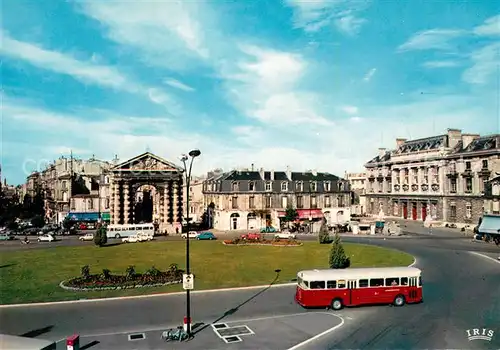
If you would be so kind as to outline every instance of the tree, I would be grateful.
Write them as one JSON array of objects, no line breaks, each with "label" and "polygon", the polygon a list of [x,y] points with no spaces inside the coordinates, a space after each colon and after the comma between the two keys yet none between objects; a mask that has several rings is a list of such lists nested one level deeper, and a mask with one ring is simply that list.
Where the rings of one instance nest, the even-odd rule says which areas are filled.
[{"label": "tree", "polygon": [[104,246],[107,242],[107,230],[105,226],[100,225],[97,230],[94,236],[94,243],[99,247],[100,247]]},{"label": "tree", "polygon": [[298,214],[297,210],[290,205],[288,205],[285,212],[285,216],[283,219],[283,221],[287,223],[287,226],[289,226],[289,223],[294,221],[297,219],[298,215]]},{"label": "tree", "polygon": [[37,215],[31,219],[31,222],[32,226],[37,228],[42,227],[45,225],[45,221],[43,217],[41,215]]},{"label": "tree", "polygon": [[328,228],[325,219],[323,219],[320,229],[318,237],[320,245],[321,244],[327,244],[331,242],[330,239]]},{"label": "tree", "polygon": [[350,267],[350,258],[346,256],[344,249],[341,242],[340,236],[337,233],[336,235],[330,251],[329,264],[330,268],[335,269],[342,269]]}]

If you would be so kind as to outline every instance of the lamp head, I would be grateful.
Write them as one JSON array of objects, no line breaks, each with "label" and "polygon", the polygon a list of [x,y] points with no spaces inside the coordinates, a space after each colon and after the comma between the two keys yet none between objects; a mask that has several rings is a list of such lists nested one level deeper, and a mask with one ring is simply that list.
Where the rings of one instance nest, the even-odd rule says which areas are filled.
[{"label": "lamp head", "polygon": [[202,152],[198,149],[195,149],[189,152],[189,156],[193,158],[198,157],[201,153]]},{"label": "lamp head", "polygon": [[185,154],[181,154],[183,155],[179,156],[179,158],[182,162],[186,162],[188,160],[188,156]]}]

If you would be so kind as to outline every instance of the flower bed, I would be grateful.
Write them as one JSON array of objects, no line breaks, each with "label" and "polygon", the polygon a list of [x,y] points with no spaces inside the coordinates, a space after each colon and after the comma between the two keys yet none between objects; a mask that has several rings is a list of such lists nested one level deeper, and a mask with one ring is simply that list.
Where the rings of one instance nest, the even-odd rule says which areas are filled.
[{"label": "flower bed", "polygon": [[280,239],[268,240],[270,239],[250,240],[245,240],[238,238],[231,240],[224,240],[223,243],[225,245],[256,245],[263,246],[261,245],[270,246],[276,246],[295,247],[300,246],[303,244],[296,240]]},{"label": "flower bed", "polygon": [[161,271],[153,267],[144,273],[136,273],[133,266],[128,267],[125,275],[113,275],[105,268],[101,274],[90,274],[90,270],[88,266],[82,267],[81,277],[77,277],[61,282],[60,287],[67,290],[80,291],[111,290],[161,286],[165,285],[181,283],[182,281],[183,270],[178,269],[176,265],[172,264],[169,270],[165,271]]}]

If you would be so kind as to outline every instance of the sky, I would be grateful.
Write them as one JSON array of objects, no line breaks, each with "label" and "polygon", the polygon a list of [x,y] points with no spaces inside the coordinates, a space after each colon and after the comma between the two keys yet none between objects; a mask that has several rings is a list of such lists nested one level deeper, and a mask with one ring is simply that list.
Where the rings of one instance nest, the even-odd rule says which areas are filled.
[{"label": "sky", "polygon": [[38,1],[6,0],[2,2],[1,41],[1,153],[2,175],[12,184],[22,183],[32,170],[42,170],[47,162],[72,153],[75,157],[111,160],[116,155],[123,161],[147,151],[177,163],[180,155],[196,148],[202,150],[193,167],[193,173],[200,174],[215,168],[232,169],[250,167],[281,170],[289,166],[296,171],[314,169],[343,176],[345,172],[361,171],[366,162],[378,153],[378,147],[394,148],[398,137],[412,139],[444,134],[447,128],[458,128],[469,133],[491,134],[499,132],[500,9],[497,2],[489,0],[435,1],[351,1],[347,0],[219,1]]}]

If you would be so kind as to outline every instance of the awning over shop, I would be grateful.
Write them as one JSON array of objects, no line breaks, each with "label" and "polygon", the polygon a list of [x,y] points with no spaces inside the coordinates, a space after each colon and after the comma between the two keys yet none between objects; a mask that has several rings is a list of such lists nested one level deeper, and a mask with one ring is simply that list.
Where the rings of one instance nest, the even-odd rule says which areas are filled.
[{"label": "awning over shop", "polygon": [[494,215],[484,215],[481,224],[478,229],[479,234],[480,233],[487,234],[500,234],[500,216]]},{"label": "awning over shop", "polygon": [[[72,212],[68,213],[67,218],[74,221],[98,221],[99,217],[99,213],[97,212]],[[109,212],[100,212],[102,220],[109,220],[109,216],[110,216]]]},{"label": "awning over shop", "polygon": [[[297,209],[298,219],[302,219],[302,220],[311,218],[313,219],[324,218],[324,215],[321,209]],[[282,218],[286,216],[286,211],[279,211],[278,213],[278,217]]]}]

